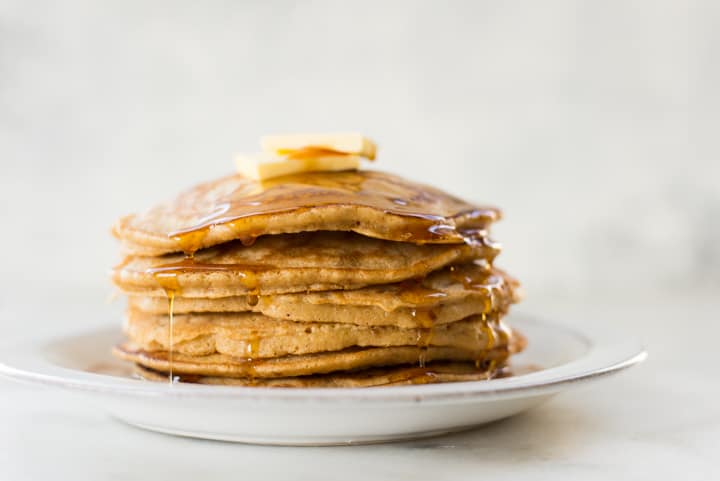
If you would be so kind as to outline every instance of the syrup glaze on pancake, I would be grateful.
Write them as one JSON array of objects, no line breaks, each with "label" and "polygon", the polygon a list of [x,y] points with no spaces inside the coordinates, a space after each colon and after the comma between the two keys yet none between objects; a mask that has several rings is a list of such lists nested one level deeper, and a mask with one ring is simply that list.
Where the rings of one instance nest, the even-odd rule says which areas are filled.
[{"label": "syrup glaze on pancake", "polygon": [[189,255],[200,249],[237,239],[249,245],[260,235],[322,230],[352,231],[371,237],[397,241],[420,243],[455,243],[472,242],[478,234],[483,235],[489,224],[501,217],[498,208],[475,206],[433,187],[415,183],[387,173],[361,170],[357,171],[305,173],[258,182],[239,175],[233,175],[199,185],[171,201],[159,205],[142,214],[124,217],[117,222],[112,230],[130,253],[141,255],[157,255],[175,252],[184,252]]}]

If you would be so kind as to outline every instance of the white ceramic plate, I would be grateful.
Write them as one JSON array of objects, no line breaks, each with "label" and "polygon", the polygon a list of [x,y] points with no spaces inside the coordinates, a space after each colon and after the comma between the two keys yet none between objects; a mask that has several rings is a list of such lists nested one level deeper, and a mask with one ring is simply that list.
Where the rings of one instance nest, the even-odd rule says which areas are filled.
[{"label": "white ceramic plate", "polygon": [[520,316],[511,316],[509,323],[528,337],[528,349],[512,360],[520,372],[527,366],[540,366],[539,371],[488,381],[354,389],[350,388],[302,389],[237,387],[184,384],[172,385],[128,378],[126,364],[111,357],[108,350],[123,337],[118,329],[105,328],[55,339],[42,339],[0,350],[0,374],[14,379],[76,390],[96,398],[112,416],[136,426],[165,433],[202,438],[253,443],[299,445],[320,445],[376,442],[429,436],[468,428],[513,415],[537,405],[559,392],[582,382],[588,382],[622,370],[643,360],[647,356],[642,346],[612,333],[590,334]]}]

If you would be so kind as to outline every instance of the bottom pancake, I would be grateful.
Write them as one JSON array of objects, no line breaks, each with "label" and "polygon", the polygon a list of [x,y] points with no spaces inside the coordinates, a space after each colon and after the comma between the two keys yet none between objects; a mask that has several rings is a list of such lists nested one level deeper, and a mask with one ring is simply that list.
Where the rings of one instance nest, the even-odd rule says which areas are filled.
[{"label": "bottom pancake", "polygon": [[[400,346],[373,348],[355,348],[339,351],[253,360],[220,354],[214,354],[202,356],[192,356],[180,353],[172,353],[172,371],[177,375],[188,374],[227,377],[278,378],[322,374],[339,371],[349,371],[377,367],[394,366],[408,364],[422,364],[433,361],[494,362],[499,365],[505,362],[509,355],[521,351],[526,344],[525,337],[513,331],[510,343],[506,346],[485,350],[468,350],[446,346],[442,347],[434,346],[419,348],[415,346]],[[130,342],[126,342],[115,347],[114,354],[121,358],[158,371],[167,372],[171,370],[169,351],[146,351]]]},{"label": "bottom pancake", "polygon": [[[202,384],[259,387],[310,388],[352,388],[456,382],[486,380],[506,375],[507,367],[489,362],[479,366],[473,363],[431,363],[423,368],[408,365],[391,367],[374,368],[357,371],[295,377],[275,378],[240,378],[194,375],[183,375],[175,377],[178,381]],[[153,370],[136,364],[135,369],[137,375],[143,379],[161,382],[168,382],[169,377],[168,373]]]}]

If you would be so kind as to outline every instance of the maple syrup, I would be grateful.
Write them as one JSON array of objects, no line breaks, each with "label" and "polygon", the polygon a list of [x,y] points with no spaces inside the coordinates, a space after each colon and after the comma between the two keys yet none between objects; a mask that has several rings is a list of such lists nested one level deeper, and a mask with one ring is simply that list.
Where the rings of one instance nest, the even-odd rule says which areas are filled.
[{"label": "maple syrup", "polygon": [[256,371],[255,367],[260,354],[260,337],[257,331],[252,331],[246,342],[246,347],[245,358],[243,363],[247,369],[247,376],[251,378],[251,379],[256,377]]},{"label": "maple syrup", "polygon": [[176,296],[180,289],[180,286],[177,277],[177,272],[160,270],[161,271],[152,271],[153,276],[160,286],[164,289],[168,303],[168,340],[169,384],[173,385],[177,380],[174,376],[174,301]]},{"label": "maple syrup", "polygon": [[505,281],[503,277],[489,266],[484,265],[483,261],[477,261],[471,265],[453,266],[450,267],[450,272],[452,279],[456,282],[461,283],[466,290],[482,293],[484,304],[483,313],[490,313],[498,307],[496,292],[502,292],[505,285]]},{"label": "maple syrup", "polygon": [[247,297],[247,301],[248,305],[252,307],[256,306],[259,302],[259,294],[257,290],[258,289],[256,289],[249,293]]},{"label": "maple syrup", "polygon": [[169,371],[169,382],[171,386],[176,382],[174,375],[174,307],[175,291],[168,291],[167,294],[168,301],[169,331],[169,347],[168,351]]},{"label": "maple syrup", "polygon": [[445,292],[424,286],[425,278],[415,278],[400,283],[398,295],[403,302],[410,304],[414,306],[411,310],[411,315],[415,321],[416,325],[417,338],[416,345],[418,349],[418,365],[423,368],[427,361],[427,351],[434,338],[437,316],[434,309],[438,304],[439,300],[448,296]]},{"label": "maple syrup", "polygon": [[184,252],[187,256],[192,257],[197,250],[201,247],[204,240],[210,228],[209,226],[204,228],[187,232],[170,235],[171,238],[176,241],[180,250]]}]

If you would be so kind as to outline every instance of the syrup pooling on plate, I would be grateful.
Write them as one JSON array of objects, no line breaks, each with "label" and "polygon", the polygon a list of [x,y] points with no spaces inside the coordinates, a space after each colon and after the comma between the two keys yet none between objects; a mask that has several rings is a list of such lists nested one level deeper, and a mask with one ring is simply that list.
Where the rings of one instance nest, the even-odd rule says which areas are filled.
[{"label": "syrup pooling on plate", "polygon": [[[229,226],[239,239],[250,239],[266,234],[263,219],[278,213],[300,213],[329,206],[367,207],[391,216],[400,216],[405,220],[400,231],[392,233],[393,239],[419,243],[434,242],[460,243],[476,237],[476,233],[500,217],[500,211],[494,208],[474,206],[431,187],[413,183],[392,175],[373,171],[342,171],[305,173],[270,179],[262,182],[235,176],[224,179],[228,187],[209,197],[208,192],[217,186],[213,183],[200,187],[185,197],[179,207],[190,213],[198,213],[193,224],[167,234],[178,243],[178,249],[190,254],[205,246],[203,242],[208,232],[217,226]],[[470,226],[457,229],[457,222],[460,218]],[[349,222],[348,228],[355,227]]]}]

